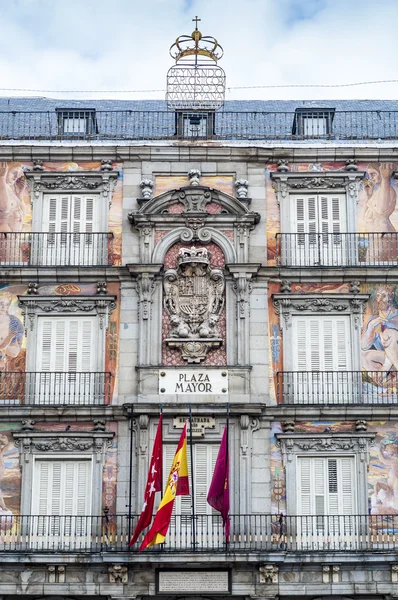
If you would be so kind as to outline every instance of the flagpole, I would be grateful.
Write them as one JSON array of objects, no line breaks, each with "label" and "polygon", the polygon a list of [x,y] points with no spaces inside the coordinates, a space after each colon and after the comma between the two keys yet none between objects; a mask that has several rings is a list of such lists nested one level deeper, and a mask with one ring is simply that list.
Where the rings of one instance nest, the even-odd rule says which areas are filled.
[{"label": "flagpole", "polygon": [[[161,486],[161,501],[163,498],[163,460],[162,463],[162,467],[160,475]],[[162,422],[162,430],[161,434],[162,444],[161,456],[163,456],[163,419]],[[160,416],[164,415],[163,414],[163,406],[164,405],[160,404]]]},{"label": "flagpole", "polygon": [[195,499],[194,476],[194,470],[193,463],[194,465],[193,454],[192,427],[192,406],[190,402],[189,407],[190,434],[190,451],[191,473],[191,487],[192,509],[192,526],[193,546],[193,550],[196,551],[196,539],[195,506]]},{"label": "flagpole", "polygon": [[[227,408],[226,429],[227,430],[226,435],[227,457],[227,466],[228,488],[229,492],[228,492],[230,495],[230,484],[229,477],[230,479],[229,466],[230,468],[229,461],[229,426],[230,410],[230,406],[228,401],[227,404]],[[225,537],[226,550],[228,550],[228,546],[229,542],[227,534]]]},{"label": "flagpole", "polygon": [[132,459],[133,449],[133,403],[130,406],[130,446],[129,469],[129,492],[128,515],[128,539],[131,539],[132,503],[132,485],[133,463]]}]

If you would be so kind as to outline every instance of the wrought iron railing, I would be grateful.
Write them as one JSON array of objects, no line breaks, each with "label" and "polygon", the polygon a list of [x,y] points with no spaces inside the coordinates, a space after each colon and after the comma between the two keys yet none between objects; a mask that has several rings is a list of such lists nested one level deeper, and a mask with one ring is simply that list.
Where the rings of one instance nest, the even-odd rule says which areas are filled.
[{"label": "wrought iron railing", "polygon": [[111,374],[107,372],[21,372],[1,371],[0,376],[0,405],[89,405],[106,404],[110,402],[111,392]]},{"label": "wrought iron railing", "polygon": [[[288,516],[260,514],[256,515],[243,514],[230,516],[230,536],[226,541],[221,518],[217,516],[204,515],[188,516],[173,516],[165,543],[146,549],[146,553],[188,552],[215,553],[310,552],[351,552],[355,551],[384,552],[396,552],[398,548],[398,515],[344,515]],[[27,553],[42,552],[137,552],[143,539],[143,534],[132,548],[128,548],[129,539],[137,521],[137,515],[130,518],[126,515],[113,515],[109,514],[101,516],[4,516],[0,516],[0,552],[23,552]]]},{"label": "wrought iron railing", "polygon": [[286,404],[318,404],[325,405],[348,404],[385,404],[389,405],[398,403],[398,372],[394,371],[285,371],[276,373],[277,403]]},{"label": "wrought iron railing", "polygon": [[215,139],[233,140],[237,139],[252,140],[303,140],[307,139],[336,140],[342,139],[357,140],[381,139],[388,140],[398,139],[398,111],[367,110],[363,111],[335,111],[333,118],[327,119],[327,128],[318,111],[306,112],[305,117],[310,127],[297,127],[296,112],[217,111],[213,116],[206,112],[188,111],[177,114],[171,111],[146,111],[125,110],[121,111],[89,111],[74,123],[70,120],[67,127],[62,127],[57,111],[0,111],[0,139],[19,140],[74,139],[107,140]]},{"label": "wrought iron railing", "polygon": [[365,267],[398,266],[398,233],[282,233],[276,235],[276,258],[277,266],[290,267]]},{"label": "wrought iron railing", "polygon": [[96,266],[108,266],[113,264],[113,233],[73,233],[23,232],[0,232],[0,267],[29,266],[47,267],[64,266],[79,266],[83,267]]}]

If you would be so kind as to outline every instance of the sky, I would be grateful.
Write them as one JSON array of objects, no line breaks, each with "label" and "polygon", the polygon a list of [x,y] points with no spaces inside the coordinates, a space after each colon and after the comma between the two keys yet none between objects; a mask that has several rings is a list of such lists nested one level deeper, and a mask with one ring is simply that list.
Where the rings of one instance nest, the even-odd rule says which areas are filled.
[{"label": "sky", "polygon": [[[232,89],[239,87],[311,84],[323,85],[398,79],[398,0],[0,0],[0,96],[47,96],[57,98],[84,98],[153,99],[164,98],[164,91],[116,94],[115,90],[165,90],[167,69],[174,63],[167,51],[178,35],[191,33],[195,27],[191,19],[197,15],[202,19],[199,26],[203,34],[215,36],[224,49],[224,57],[220,62],[227,76],[226,100],[259,99],[398,99],[398,83],[336,88],[296,88]],[[57,93],[43,92],[10,91],[3,88],[45,90],[57,90]],[[99,93],[67,93],[63,90],[98,90]]]}]

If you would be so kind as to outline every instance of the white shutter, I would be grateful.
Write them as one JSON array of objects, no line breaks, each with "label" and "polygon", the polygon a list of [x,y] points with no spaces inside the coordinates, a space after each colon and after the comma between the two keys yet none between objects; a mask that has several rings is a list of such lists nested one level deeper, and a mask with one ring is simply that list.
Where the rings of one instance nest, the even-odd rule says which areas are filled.
[{"label": "white shutter", "polygon": [[355,511],[355,503],[354,492],[355,488],[354,473],[354,457],[297,457],[297,515],[310,515],[352,515]]},{"label": "white shutter", "polygon": [[89,233],[97,231],[99,227],[98,216],[98,208],[99,196],[95,195],[88,196],[68,195],[63,195],[45,195],[43,201],[43,221],[42,225],[43,231],[52,232]]},{"label": "white shutter", "polygon": [[292,322],[293,358],[293,371],[334,371],[349,370],[351,364],[350,321],[348,316],[340,317],[336,316],[324,317],[313,316],[299,317],[293,316]]},{"label": "white shutter", "polygon": [[74,461],[64,460],[37,460],[35,466],[35,472],[33,496],[33,515],[76,515],[81,516],[89,514],[91,503],[90,475],[91,469],[91,460]]},{"label": "white shutter", "polygon": [[318,198],[320,219],[319,226],[319,231],[326,234],[329,233],[341,233],[346,229],[345,224],[346,220],[345,209],[345,195],[320,195]]},{"label": "white shutter", "polygon": [[44,232],[69,232],[71,203],[71,195],[45,195],[43,201],[43,217],[42,228]]},{"label": "white shutter", "polygon": [[94,330],[96,323],[96,317],[77,317],[71,318],[65,317],[59,318],[55,317],[51,319],[39,318],[37,345],[37,371],[78,372],[94,372],[96,365],[94,343]]},{"label": "white shutter", "polygon": [[316,233],[318,230],[318,211],[317,196],[291,196],[292,204],[293,202],[294,218],[292,232],[295,233]]}]

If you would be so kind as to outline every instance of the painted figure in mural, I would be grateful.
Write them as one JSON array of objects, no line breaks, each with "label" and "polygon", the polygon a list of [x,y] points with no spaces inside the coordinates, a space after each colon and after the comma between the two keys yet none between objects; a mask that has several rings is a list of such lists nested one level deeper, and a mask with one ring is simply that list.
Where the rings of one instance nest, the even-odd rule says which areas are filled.
[{"label": "painted figure in mural", "polygon": [[[368,371],[392,372],[395,374],[398,370],[398,308],[395,289],[391,286],[385,286],[381,285],[376,287],[372,293],[370,302],[373,313],[365,327],[362,337],[362,360],[363,368]],[[384,380],[380,378],[380,384]],[[388,383],[387,378],[384,382]]]},{"label": "painted figure in mural", "polygon": [[388,468],[388,475],[386,481],[377,480],[374,487],[374,493],[371,497],[371,502],[372,514],[394,514],[398,513],[398,441],[395,434],[391,434],[380,442],[379,451],[379,461]]},{"label": "painted figure in mural", "polygon": [[9,313],[9,311],[13,297],[9,294],[5,293],[0,295],[0,370],[7,370],[7,361],[11,358],[17,357],[21,349],[24,335],[24,329],[20,320],[15,316]]},{"label": "painted figure in mural", "polygon": [[26,213],[22,193],[25,186],[25,182],[24,173],[20,165],[9,167],[6,162],[0,162],[0,232],[18,232],[22,231],[24,218]]},{"label": "painted figure in mural", "polygon": [[[391,179],[394,171],[394,167],[393,163],[370,163],[367,169],[368,179],[365,180],[364,186],[366,195],[366,199],[363,209],[363,222],[366,232],[371,233],[395,233],[396,231],[394,226],[390,219],[395,210],[397,201],[397,196],[395,188],[391,185]],[[370,239],[366,259],[369,261],[377,260],[378,261],[397,260],[398,252],[398,248],[396,236],[383,235]]]}]

